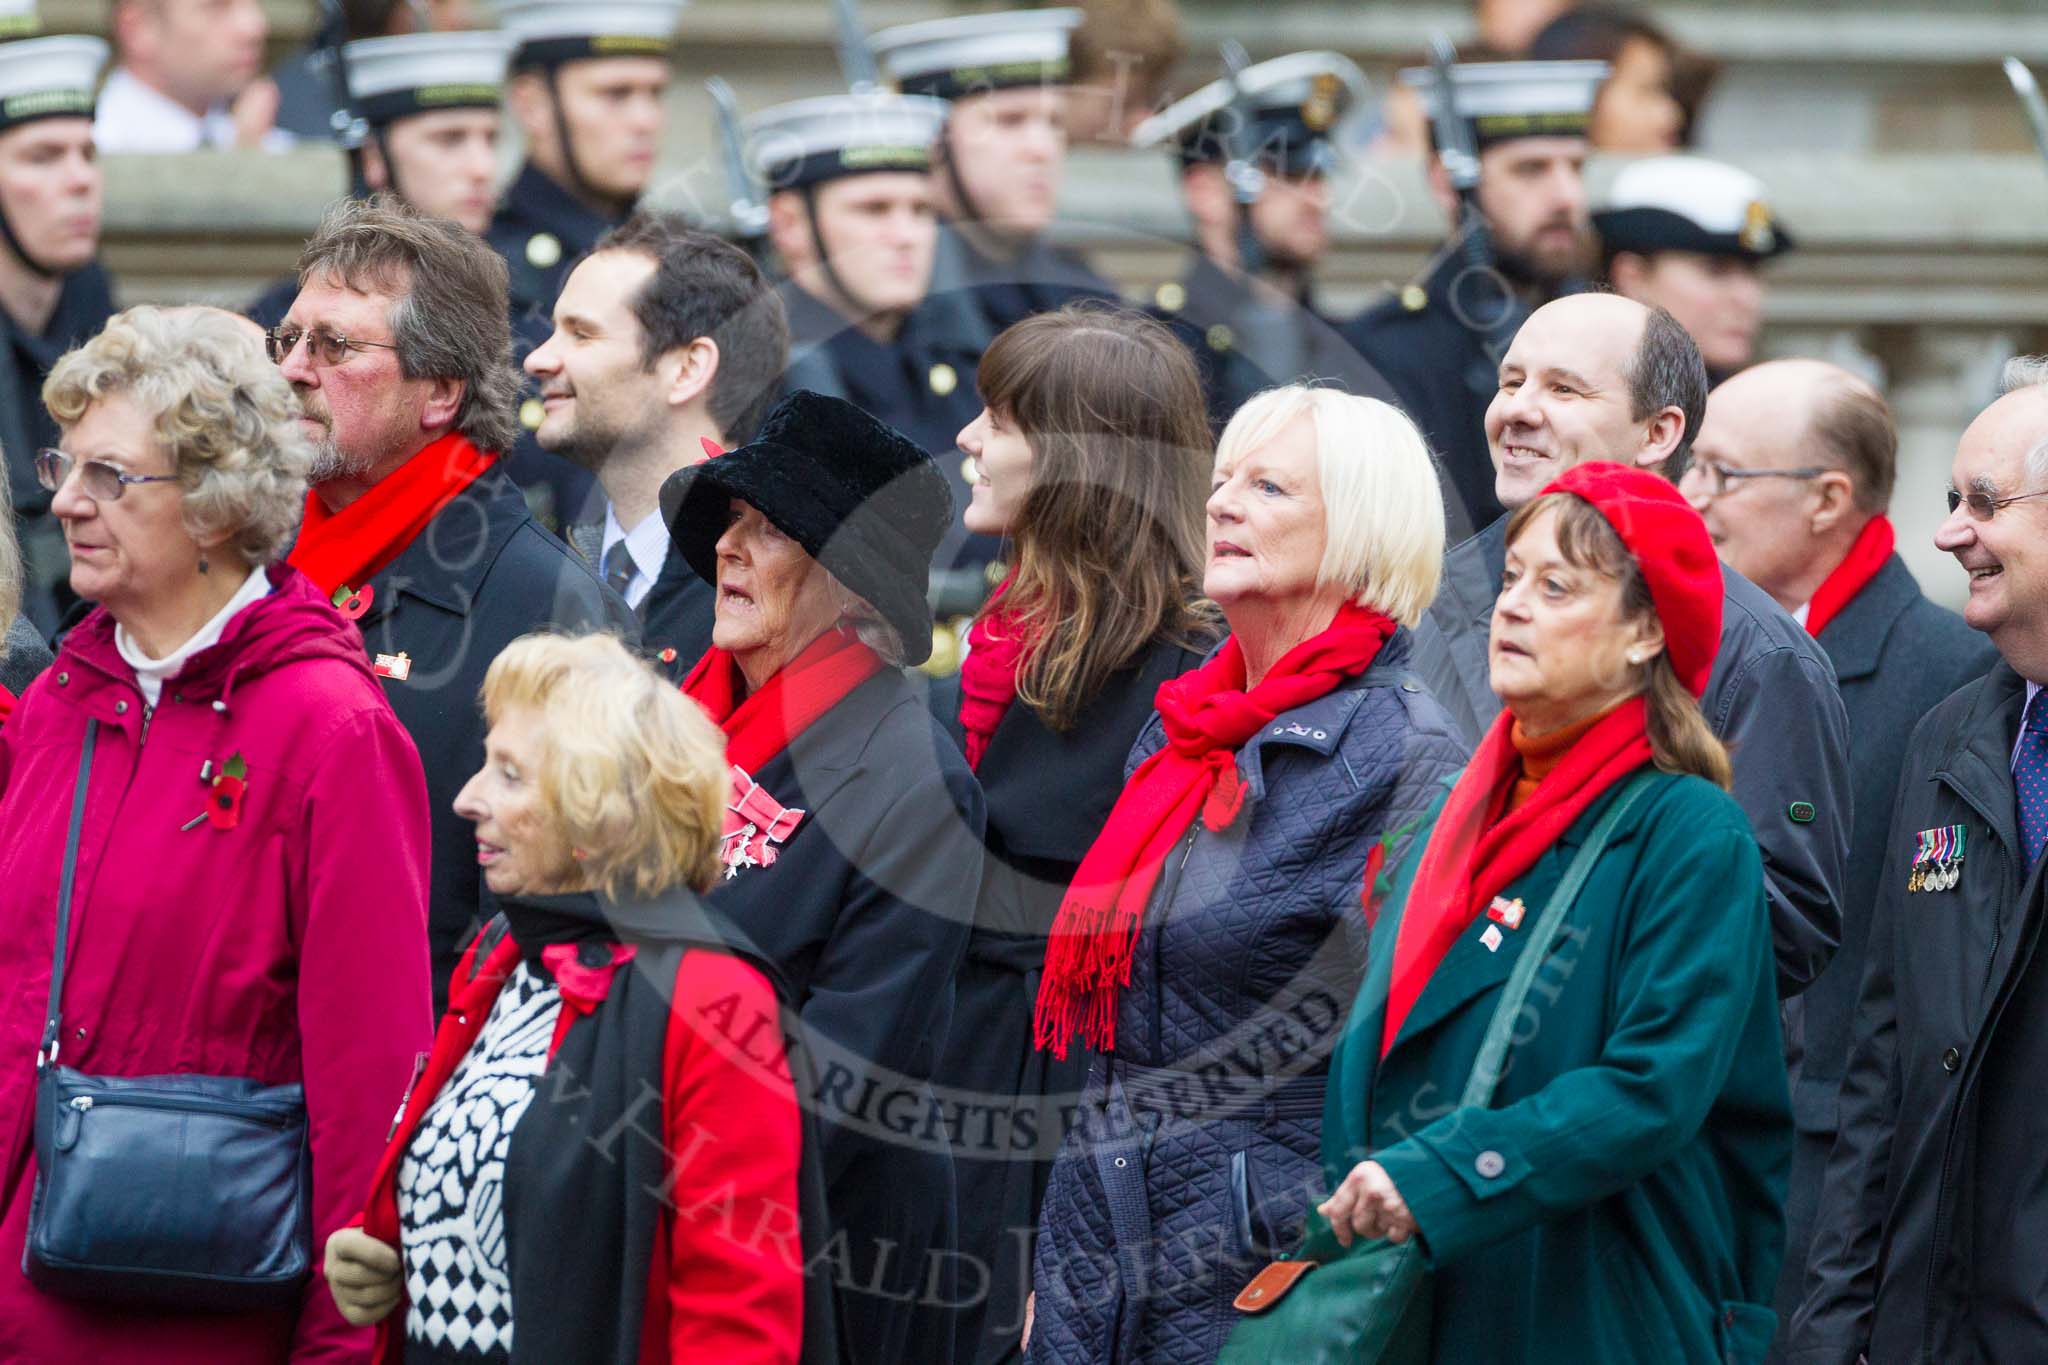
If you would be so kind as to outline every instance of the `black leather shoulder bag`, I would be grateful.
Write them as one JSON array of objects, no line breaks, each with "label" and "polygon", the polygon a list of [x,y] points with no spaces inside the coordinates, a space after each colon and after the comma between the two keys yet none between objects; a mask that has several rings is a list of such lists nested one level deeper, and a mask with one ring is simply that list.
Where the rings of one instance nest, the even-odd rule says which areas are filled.
[{"label": "black leather shoulder bag", "polygon": [[71,812],[61,876],[46,1030],[37,1057],[34,1139],[37,1169],[23,1259],[24,1274],[42,1291],[113,1305],[221,1312],[284,1308],[297,1304],[312,1266],[308,1129],[302,1085],[264,1086],[250,1079],[191,1075],[98,1077],[58,1065],[61,1005],[80,834],[99,722],[88,720]]}]

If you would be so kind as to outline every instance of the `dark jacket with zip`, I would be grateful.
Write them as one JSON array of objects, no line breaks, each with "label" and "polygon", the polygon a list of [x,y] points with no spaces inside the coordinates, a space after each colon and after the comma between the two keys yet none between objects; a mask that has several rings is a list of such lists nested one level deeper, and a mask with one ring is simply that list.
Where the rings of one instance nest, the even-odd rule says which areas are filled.
[{"label": "dark jacket with zip", "polygon": [[[1751,820],[1764,860],[1781,999],[1810,987],[1827,965],[1840,939],[1851,816],[1850,730],[1832,667],[1820,644],[1755,585],[1725,566],[1721,645],[1701,708],[1714,732],[1729,749],[1735,775],[1732,794]],[[1501,518],[1447,555],[1440,593],[1416,632],[1416,671],[1475,744],[1502,708],[1490,685],[1487,653],[1491,617],[1504,569],[1507,517]]]},{"label": "dark jacket with zip", "polygon": [[445,1004],[447,984],[462,950],[489,917],[475,854],[474,825],[453,812],[455,795],[483,763],[485,725],[479,696],[486,669],[508,643],[529,632],[611,630],[633,646],[639,635],[633,614],[567,546],[538,526],[512,483],[494,468],[453,499],[388,567],[373,578],[369,609],[357,622],[392,706],[418,747],[427,778],[434,847],[429,932],[436,1006]]},{"label": "dark jacket with zip", "polygon": [[[1300,1236],[1310,1187],[1320,1186],[1319,1141],[1327,1061],[1358,985],[1369,940],[1362,894],[1370,850],[1381,845],[1386,867],[1398,864],[1435,796],[1467,756],[1443,712],[1408,674],[1406,630],[1393,634],[1370,669],[1330,693],[1278,716],[1237,751],[1246,797],[1238,820],[1218,834],[1196,821],[1162,870],[1140,929],[1128,983],[1120,993],[1113,1058],[1098,1060],[1075,1106],[1046,1191],[1034,1268],[1036,1322],[1027,1359],[1040,1365],[1128,1365],[1215,1360],[1236,1318],[1229,1302],[1258,1266]],[[1132,749],[1127,772],[1166,742],[1155,716]]]},{"label": "dark jacket with zip", "polygon": [[[2022,677],[2003,662],[1938,705],[1912,730],[1884,849],[1849,1060],[1839,1097],[1839,1129],[1818,1208],[1805,1297],[1790,1330],[1785,1359],[1797,1365],[1949,1365],[1997,1365],[2048,1358],[2048,1195],[2048,1143],[2042,1142],[2041,1086],[2048,1069],[2048,963],[2039,944],[2047,910],[2039,863],[2030,872],[2020,851],[2011,759],[2026,698]],[[1910,890],[1920,830],[1962,829],[1963,854],[1954,888]]]},{"label": "dark jacket with zip", "polygon": [[1969,628],[1959,616],[1926,600],[1903,561],[1894,555],[1817,636],[1833,663],[1850,725],[1850,763],[1854,794],[1854,822],[1846,875],[1841,948],[1812,988],[1786,1004],[1787,1055],[1791,1062],[1793,1112],[1798,1135],[1787,1198],[1787,1251],[1777,1296],[1782,1334],[1803,1293],[1806,1257],[1827,1160],[1837,1131],[1836,1101],[1848,1055],[1873,908],[1887,874],[1887,840],[1908,739],[1915,725],[1953,691],[1988,671],[1998,659],[1987,637]]}]

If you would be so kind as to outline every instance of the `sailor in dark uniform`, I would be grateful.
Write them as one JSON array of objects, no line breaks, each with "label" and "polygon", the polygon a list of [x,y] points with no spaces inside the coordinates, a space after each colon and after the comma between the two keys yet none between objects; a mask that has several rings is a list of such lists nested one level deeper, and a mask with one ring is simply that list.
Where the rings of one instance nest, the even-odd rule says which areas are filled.
[{"label": "sailor in dark uniform", "polygon": [[1792,236],[1774,218],[1763,182],[1734,166],[1686,154],[1631,161],[1615,176],[1604,207],[1593,212],[1592,221],[1601,243],[1603,276],[1617,293],[1670,311],[1699,345],[1712,385],[1752,363],[1765,307],[1764,265],[1793,248]]},{"label": "sailor in dark uniform", "polygon": [[[788,390],[807,389],[848,399],[937,456],[953,488],[957,522],[934,559],[934,607],[942,618],[972,614],[986,595],[1000,541],[969,534],[958,520],[970,491],[955,437],[981,410],[974,383],[975,366],[995,331],[967,291],[929,292],[937,226],[930,150],[947,116],[947,105],[929,97],[874,93],[821,97],[775,107],[746,121],[748,160],[768,188],[768,235],[787,277],[782,289],[792,337]],[[942,650],[932,668],[949,667]]]},{"label": "sailor in dark uniform", "polygon": [[[1486,266],[1474,267],[1457,232],[1433,255],[1421,276],[1344,327],[1344,336],[1386,379],[1443,461],[1474,526],[1486,526],[1501,515],[1484,428],[1484,412],[1498,388],[1498,359],[1529,310],[1582,286],[1588,253],[1588,207],[1583,172],[1588,146],[1584,128],[1607,67],[1601,62],[1502,62],[1453,65],[1454,114],[1469,129],[1479,154],[1477,202],[1491,241]],[[1460,204],[1439,158],[1431,159],[1430,181],[1452,223],[1459,222]],[[1435,73],[1426,67],[1401,73],[1433,112],[1440,110]]]},{"label": "sailor in dark uniform", "polygon": [[1084,298],[1117,299],[1117,290],[1076,254],[1048,241],[1065,169],[1068,39],[1081,18],[1079,9],[1061,8],[952,17],[885,29],[870,44],[881,68],[900,92],[946,99],[952,110],[934,151],[934,174],[942,221],[932,292],[971,289],[984,315],[998,331],[1029,316]]},{"label": "sailor in dark uniform", "polygon": [[[357,191],[390,191],[432,216],[450,218],[480,236],[492,221],[504,87],[509,48],[505,36],[491,30],[377,37],[349,42],[340,50],[358,142],[350,151]],[[244,311],[268,331],[281,322],[299,293],[296,272],[278,281]]]},{"label": "sailor in dark uniform", "polygon": [[38,449],[55,444],[57,432],[40,399],[43,380],[63,353],[97,333],[113,311],[110,280],[96,259],[102,220],[102,175],[93,150],[94,92],[109,49],[97,38],[78,36],[32,37],[37,22],[32,4],[0,3],[0,159],[8,166],[6,189],[0,189],[0,440],[26,571],[22,611],[45,637],[54,631],[69,601],[69,555],[50,503],[33,470]]},{"label": "sailor in dark uniform", "polygon": [[[1151,309],[1192,350],[1202,374],[1212,427],[1219,431],[1242,403],[1258,391],[1293,382],[1318,381],[1359,394],[1392,400],[1395,393],[1358,356],[1314,304],[1313,275],[1329,244],[1329,178],[1336,161],[1335,131],[1357,106],[1366,84],[1356,65],[1336,53],[1302,51],[1248,67],[1235,78],[1217,80],[1145,121],[1133,134],[1133,145],[1172,147],[1179,160],[1182,197],[1195,231],[1195,248],[1181,277],[1155,290]],[[1471,532],[1457,496],[1445,497],[1452,544]]]},{"label": "sailor in dark uniform", "polygon": [[[686,0],[498,0],[500,20],[514,44],[507,103],[524,136],[527,160],[505,192],[485,238],[509,264],[515,363],[551,335],[553,307],[571,267],[607,232],[627,219],[652,178],[660,147],[672,38]],[[545,524],[559,527],[581,516],[595,488],[588,472],[541,450],[531,434],[545,416],[536,392],[529,385],[519,413],[523,433],[504,465]]]}]

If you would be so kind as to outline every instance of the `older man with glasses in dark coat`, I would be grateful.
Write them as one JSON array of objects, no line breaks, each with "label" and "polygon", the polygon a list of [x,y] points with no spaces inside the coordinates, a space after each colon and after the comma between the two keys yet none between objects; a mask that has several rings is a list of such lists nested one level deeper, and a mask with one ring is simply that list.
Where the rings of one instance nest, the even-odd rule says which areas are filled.
[{"label": "older man with glasses in dark coat", "polygon": [[1796,359],[1767,362],[1737,374],[1713,391],[1682,489],[1701,513],[1722,558],[1800,621],[1832,659],[1850,722],[1854,817],[1840,950],[1818,983],[1786,1006],[1787,1042],[1793,1075],[1793,1112],[1799,1135],[1787,1199],[1787,1250],[1777,1293],[1781,1327],[1796,1309],[1825,1165],[1836,1131],[1836,1109],[1873,905],[1890,865],[1884,853],[1907,740],[1914,725],[1952,691],[1987,672],[1997,657],[1989,642],[1955,614],[1928,601],[1896,551],[1888,510],[1897,471],[1895,428],[1885,402],[1869,384],[1829,363]]},{"label": "older man with glasses in dark coat", "polygon": [[2027,358],[2008,367],[2006,392],[1965,430],[1951,468],[1950,511],[1935,537],[1970,576],[1964,621],[1989,637],[2001,661],[1936,707],[1911,732],[1889,827],[1840,1101],[1840,1126],[1821,1195],[1803,1302],[1791,1324],[1785,1358],[1800,1365],[1929,1360],[1968,1365],[2048,1359],[2048,1285],[2040,1271],[2048,1229],[2048,1145],[2041,1142],[2040,1082],[2048,1063],[2048,962],[2041,959],[2043,845],[2048,842],[2048,706],[2039,696],[2048,675],[2048,358]]}]

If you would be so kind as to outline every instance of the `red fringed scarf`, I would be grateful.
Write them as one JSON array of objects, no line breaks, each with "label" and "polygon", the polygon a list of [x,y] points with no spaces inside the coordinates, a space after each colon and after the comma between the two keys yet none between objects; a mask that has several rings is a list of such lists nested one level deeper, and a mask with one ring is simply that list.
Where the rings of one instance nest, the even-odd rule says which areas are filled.
[{"label": "red fringed scarf", "polygon": [[315,493],[309,493],[300,533],[288,561],[329,595],[342,586],[360,588],[402,553],[441,510],[495,464],[499,455],[477,449],[466,437],[452,431],[428,445],[339,513],[329,513]]},{"label": "red fringed scarf", "polygon": [[1128,983],[1139,928],[1162,865],[1199,813],[1207,829],[1222,832],[1236,819],[1244,800],[1235,751],[1273,718],[1322,697],[1369,666],[1396,625],[1382,613],[1346,603],[1328,629],[1286,653],[1260,683],[1247,691],[1242,651],[1234,635],[1208,664],[1161,685],[1155,697],[1168,742],[1135,769],[1065,895],[1053,926],[1034,1016],[1035,1045],[1063,1058],[1076,1031],[1090,1047],[1103,1051],[1114,1047],[1118,992]]},{"label": "red fringed scarf", "polygon": [[783,751],[789,742],[883,667],[881,659],[850,630],[833,629],[821,635],[751,695],[743,695],[744,681],[733,655],[714,646],[705,653],[681,685],[681,690],[698,703],[727,736],[727,762],[751,775]]},{"label": "red fringed scarf", "polygon": [[963,731],[965,756],[971,769],[977,769],[989,743],[1016,696],[1017,675],[1026,651],[1021,618],[998,604],[1012,581],[1006,577],[970,628],[968,636],[969,651],[961,667],[961,699],[959,716]]},{"label": "red fringed scarf", "polygon": [[1895,531],[1887,516],[1880,515],[1871,518],[1865,525],[1845,557],[1821,584],[1808,605],[1805,624],[1811,636],[1816,637],[1883,567],[1893,552],[1895,544]]},{"label": "red fringed scarf", "polygon": [[1524,802],[1502,815],[1522,766],[1510,734],[1515,718],[1507,711],[1498,716],[1450,793],[1432,832],[1408,894],[1397,937],[1382,1043],[1384,1057],[1421,992],[1449,949],[1506,886],[1529,869],[1604,792],[1652,760],[1645,700],[1636,696],[1603,716],[1561,757]]}]

